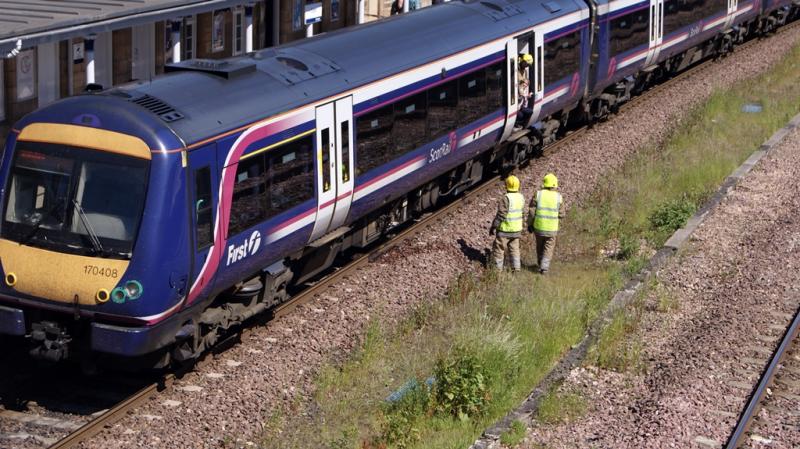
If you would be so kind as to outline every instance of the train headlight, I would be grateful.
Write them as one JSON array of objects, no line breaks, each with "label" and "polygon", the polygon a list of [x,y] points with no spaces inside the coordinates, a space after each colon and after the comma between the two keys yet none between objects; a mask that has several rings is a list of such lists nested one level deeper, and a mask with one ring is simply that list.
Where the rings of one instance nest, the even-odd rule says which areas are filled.
[{"label": "train headlight", "polygon": [[140,282],[135,280],[131,280],[126,283],[124,288],[127,296],[129,300],[135,300],[139,298],[142,294],[143,288]]},{"label": "train headlight", "polygon": [[111,298],[114,302],[118,304],[122,304],[125,302],[126,298],[126,293],[124,289],[119,287],[118,287],[111,291]]},{"label": "train headlight", "polygon": [[16,285],[18,279],[17,278],[16,274],[12,272],[10,272],[6,274],[5,279],[5,283],[10,287],[14,287],[12,286]]},{"label": "train headlight", "polygon": [[106,289],[99,289],[96,294],[95,300],[99,303],[104,303],[108,302],[111,297],[111,296],[110,292]]}]

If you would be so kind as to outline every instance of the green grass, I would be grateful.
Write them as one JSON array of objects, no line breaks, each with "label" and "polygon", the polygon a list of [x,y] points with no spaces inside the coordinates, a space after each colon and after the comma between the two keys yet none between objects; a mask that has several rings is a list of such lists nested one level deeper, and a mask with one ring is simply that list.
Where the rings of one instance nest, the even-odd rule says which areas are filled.
[{"label": "green grass", "polygon": [[[800,51],[796,47],[772,72],[737,85],[731,91],[714,93],[707,103],[693,110],[662,146],[644,148],[618,171],[601,182],[587,203],[571,210],[561,229],[553,271],[545,278],[526,271],[515,276],[488,270],[481,278],[465,275],[455,280],[446,298],[419,307],[400,324],[387,329],[375,323],[369,327],[358,350],[344,362],[328,364],[319,372],[313,404],[279,412],[266,424],[260,443],[266,448],[409,448],[446,449],[467,447],[490,425],[520,403],[560,357],[582,338],[588,326],[606,305],[625,278],[638,272],[647,262],[647,253],[660,246],[755,148],[799,110],[800,98]],[[635,306],[617,313],[590,353],[589,361],[608,369],[638,372],[645,369],[641,347],[628,338],[636,329],[642,307],[639,300]],[[539,416],[554,422],[578,417],[584,405],[580,397],[547,397]],[[666,313],[678,306],[666,291],[656,307]],[[597,258],[600,251],[612,242],[618,242],[619,250],[614,258]],[[763,112],[756,114],[742,113],[742,105],[751,102],[763,104]],[[386,402],[387,397],[402,386],[408,393],[396,402]],[[448,380],[428,387],[425,381],[437,372]],[[533,260],[527,240],[522,260]]]},{"label": "green grass", "polygon": [[560,392],[555,389],[543,397],[536,414],[536,419],[542,423],[551,424],[561,424],[570,422],[576,420],[585,413],[587,407],[586,400],[580,395],[573,393]]},{"label": "green grass", "polygon": [[501,434],[500,438],[500,442],[504,445],[510,447],[514,447],[521,443],[526,435],[527,428],[521,421],[515,420],[511,425],[510,429],[506,433]]}]

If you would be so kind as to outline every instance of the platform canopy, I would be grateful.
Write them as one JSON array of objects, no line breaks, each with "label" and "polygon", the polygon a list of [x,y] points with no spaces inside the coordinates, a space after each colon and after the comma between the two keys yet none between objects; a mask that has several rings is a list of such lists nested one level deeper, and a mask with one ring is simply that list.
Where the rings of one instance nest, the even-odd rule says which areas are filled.
[{"label": "platform canopy", "polygon": [[0,58],[9,56],[14,48],[28,48],[42,43],[46,43],[139,25],[167,19],[174,19],[185,16],[251,3],[245,0],[7,0],[0,0]]}]

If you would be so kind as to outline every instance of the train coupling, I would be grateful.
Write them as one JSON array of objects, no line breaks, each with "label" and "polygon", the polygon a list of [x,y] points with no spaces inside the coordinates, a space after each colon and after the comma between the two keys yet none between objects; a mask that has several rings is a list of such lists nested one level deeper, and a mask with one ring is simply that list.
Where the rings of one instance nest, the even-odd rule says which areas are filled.
[{"label": "train coupling", "polygon": [[33,346],[30,352],[31,356],[38,359],[50,362],[56,362],[67,359],[69,355],[69,344],[72,340],[72,338],[65,329],[56,322],[48,321],[40,321],[32,324],[32,330],[29,336]]}]

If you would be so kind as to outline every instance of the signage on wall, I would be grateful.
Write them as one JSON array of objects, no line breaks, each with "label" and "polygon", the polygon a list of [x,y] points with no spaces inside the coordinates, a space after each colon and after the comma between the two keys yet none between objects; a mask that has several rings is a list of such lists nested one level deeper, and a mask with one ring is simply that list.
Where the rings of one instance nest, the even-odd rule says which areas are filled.
[{"label": "signage on wall", "polygon": [[36,68],[35,53],[32,49],[22,51],[18,54],[16,62],[17,92],[17,100],[22,101],[30,99],[35,97],[35,72]]},{"label": "signage on wall", "polygon": [[83,62],[84,58],[85,51],[84,42],[78,42],[72,44],[72,55],[74,64],[79,64]]},{"label": "signage on wall", "polygon": [[305,5],[305,19],[304,21],[305,25],[308,25],[321,22],[322,20],[322,3],[309,3]]}]

